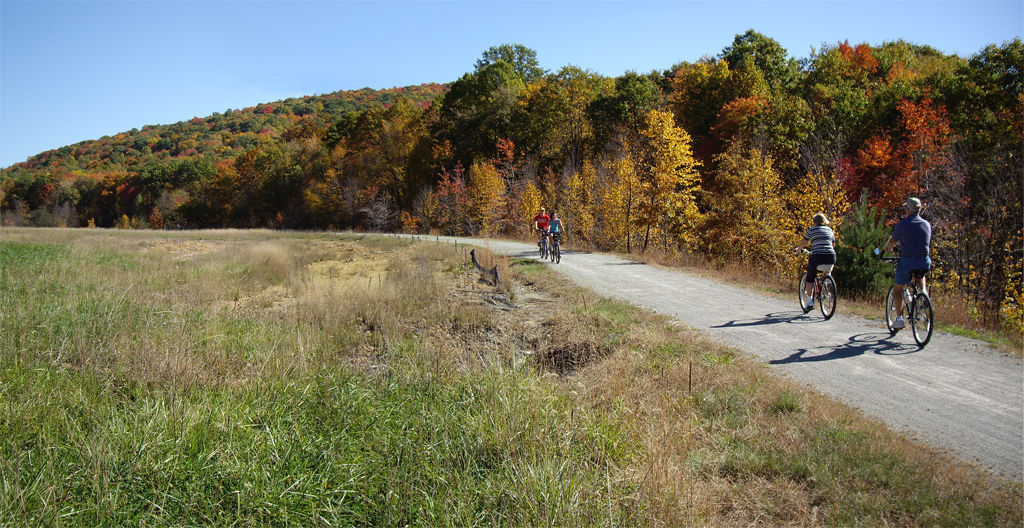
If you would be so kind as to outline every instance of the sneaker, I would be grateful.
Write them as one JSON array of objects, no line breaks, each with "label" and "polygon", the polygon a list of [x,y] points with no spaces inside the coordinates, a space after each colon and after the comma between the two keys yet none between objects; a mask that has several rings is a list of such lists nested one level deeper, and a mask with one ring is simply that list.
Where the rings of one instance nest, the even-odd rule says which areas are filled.
[{"label": "sneaker", "polygon": [[894,329],[903,329],[905,328],[905,324],[904,320],[902,316],[898,316],[895,320],[892,325]]},{"label": "sneaker", "polygon": [[807,308],[813,307],[814,303],[814,298],[812,294],[811,296],[807,296],[805,302],[804,306]]}]

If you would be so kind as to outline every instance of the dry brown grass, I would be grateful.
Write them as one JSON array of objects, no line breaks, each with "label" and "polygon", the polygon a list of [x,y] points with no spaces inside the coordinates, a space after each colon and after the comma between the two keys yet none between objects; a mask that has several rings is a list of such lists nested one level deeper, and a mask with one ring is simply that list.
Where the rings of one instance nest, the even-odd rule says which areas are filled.
[{"label": "dry brown grass", "polygon": [[44,330],[62,345],[45,350],[52,364],[108,373],[125,381],[178,387],[232,385],[250,380],[285,377],[330,364],[380,363],[370,359],[393,347],[413,328],[427,334],[441,322],[458,321],[468,326],[483,326],[488,313],[456,302],[449,282],[437,276],[459,261],[451,248],[377,241],[368,245],[332,237],[285,237],[269,232],[225,231],[178,233],[140,231],[5,229],[3,240],[69,245],[72,256],[47,272],[64,284],[89,284],[60,298],[59,306],[38,307],[51,322]]}]

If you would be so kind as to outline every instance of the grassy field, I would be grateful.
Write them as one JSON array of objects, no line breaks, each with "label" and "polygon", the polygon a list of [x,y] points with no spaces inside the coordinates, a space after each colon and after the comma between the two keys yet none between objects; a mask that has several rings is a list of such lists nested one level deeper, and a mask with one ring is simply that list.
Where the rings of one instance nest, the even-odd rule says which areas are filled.
[{"label": "grassy field", "polygon": [[497,288],[480,282],[461,247],[381,238],[259,231],[151,232],[4,228],[0,238],[0,526],[1021,526],[1022,489],[907,439],[819,394],[775,378],[770,371],[663,318],[563,284],[542,264],[484,256],[507,280]]}]

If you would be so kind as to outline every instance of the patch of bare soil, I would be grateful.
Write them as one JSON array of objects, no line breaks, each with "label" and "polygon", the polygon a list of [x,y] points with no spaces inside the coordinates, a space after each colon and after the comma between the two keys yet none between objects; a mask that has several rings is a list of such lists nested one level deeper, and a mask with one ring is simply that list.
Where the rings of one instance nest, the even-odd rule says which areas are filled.
[{"label": "patch of bare soil", "polygon": [[453,301],[478,306],[490,312],[492,324],[482,336],[478,336],[476,346],[510,355],[513,362],[528,361],[545,370],[561,376],[572,375],[587,365],[611,354],[610,348],[596,340],[591,332],[582,332],[576,316],[562,306],[561,301],[532,283],[506,278],[503,285],[492,286],[476,272],[467,272],[459,280],[465,283],[453,290]]},{"label": "patch of bare soil", "polygon": [[144,243],[144,250],[151,252],[169,255],[174,260],[194,261],[197,257],[218,251],[224,248],[227,243],[220,241],[177,239],[169,239],[167,240],[158,240]]},{"label": "patch of bare soil", "polygon": [[[258,245],[241,250],[249,260],[260,262],[275,268],[281,273],[307,277],[315,284],[328,283],[334,287],[358,286],[376,288],[386,281],[392,259],[404,257],[402,252],[374,250],[351,241],[327,241],[309,242],[303,249],[305,254],[302,263],[293,260],[288,247],[270,244]],[[236,311],[283,315],[292,312],[297,302],[293,289],[281,284],[276,284],[259,291],[240,296],[236,299],[219,303],[218,308],[226,308]],[[217,249],[228,250],[224,245],[197,246],[189,241],[162,241],[147,250],[166,252],[179,259],[194,259],[203,250],[211,252]],[[296,269],[281,269],[291,267]]]},{"label": "patch of bare soil", "polygon": [[325,245],[322,249],[330,256],[310,263],[307,267],[308,271],[314,275],[328,280],[339,285],[380,283],[387,279],[387,271],[393,257],[382,253],[373,251],[354,243],[334,243]]}]

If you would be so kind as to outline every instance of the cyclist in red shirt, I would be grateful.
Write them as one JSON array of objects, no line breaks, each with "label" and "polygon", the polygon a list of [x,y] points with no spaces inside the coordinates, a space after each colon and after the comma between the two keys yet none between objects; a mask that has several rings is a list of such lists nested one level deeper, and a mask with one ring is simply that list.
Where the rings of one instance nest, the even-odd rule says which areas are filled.
[{"label": "cyclist in red shirt", "polygon": [[539,213],[533,218],[533,227],[538,231],[538,242],[547,236],[550,223],[550,218],[543,207],[541,207]]}]

